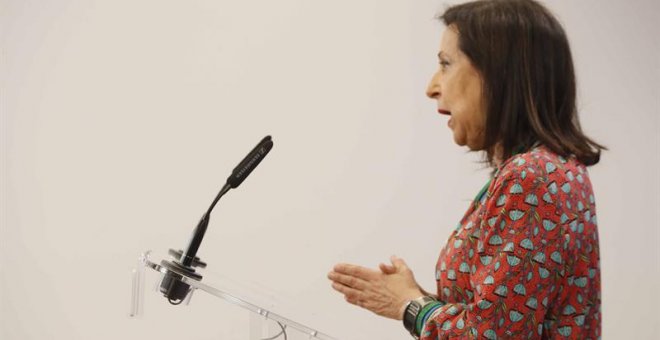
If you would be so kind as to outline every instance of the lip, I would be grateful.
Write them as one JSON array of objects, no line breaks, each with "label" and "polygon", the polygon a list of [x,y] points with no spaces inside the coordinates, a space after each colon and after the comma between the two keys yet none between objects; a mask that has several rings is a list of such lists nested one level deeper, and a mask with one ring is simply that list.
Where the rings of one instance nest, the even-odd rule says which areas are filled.
[{"label": "lip", "polygon": [[444,115],[451,115],[451,112],[447,110],[442,109],[438,109],[437,112]]}]

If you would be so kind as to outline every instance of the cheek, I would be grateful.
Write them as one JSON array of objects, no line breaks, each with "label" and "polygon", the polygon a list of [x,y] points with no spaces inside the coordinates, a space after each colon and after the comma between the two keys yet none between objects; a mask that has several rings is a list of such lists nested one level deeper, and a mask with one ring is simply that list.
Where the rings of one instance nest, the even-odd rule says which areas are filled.
[{"label": "cheek", "polygon": [[453,118],[466,128],[472,131],[478,130],[482,130],[485,125],[485,115],[480,78],[471,73],[463,71],[447,75],[442,81],[443,95],[443,103],[451,110]]},{"label": "cheek", "polygon": [[485,125],[485,109],[482,92],[481,83],[474,79],[470,79],[463,83],[462,92],[462,108],[467,119],[469,119],[471,127],[474,129],[482,130]]},{"label": "cheek", "polygon": [[452,111],[453,114],[456,111],[461,114],[470,109],[471,103],[471,99],[474,95],[474,91],[460,74],[448,76],[445,80],[443,88],[445,89],[443,95],[446,105],[448,105]]}]

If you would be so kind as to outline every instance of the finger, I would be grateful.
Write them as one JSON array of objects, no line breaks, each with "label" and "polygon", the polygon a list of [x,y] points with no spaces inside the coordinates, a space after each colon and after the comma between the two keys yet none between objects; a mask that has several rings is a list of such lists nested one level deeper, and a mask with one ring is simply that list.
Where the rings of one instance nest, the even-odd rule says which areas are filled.
[{"label": "finger", "polygon": [[368,309],[368,301],[364,300],[359,297],[362,294],[358,293],[356,294],[352,294],[348,293],[350,294],[345,294],[344,297],[345,301],[353,305],[363,308]]},{"label": "finger", "polygon": [[390,259],[393,266],[398,269],[403,269],[407,268],[407,265],[404,260],[394,255],[392,255]]},{"label": "finger", "polygon": [[336,282],[333,282],[332,287],[335,290],[344,295],[345,298],[349,303],[357,305],[359,300],[362,295],[360,291]]},{"label": "finger", "polygon": [[380,266],[379,267],[382,272],[386,274],[393,274],[396,272],[396,268],[393,266],[382,263],[378,265]]},{"label": "finger", "polygon": [[331,272],[328,274],[328,278],[333,281],[352,288],[359,290],[364,290],[368,285],[368,283],[356,277],[335,272]]},{"label": "finger", "polygon": [[355,265],[349,264],[339,264],[334,267],[334,271],[343,274],[356,277],[367,281],[375,277],[380,274],[378,272],[367,268]]}]

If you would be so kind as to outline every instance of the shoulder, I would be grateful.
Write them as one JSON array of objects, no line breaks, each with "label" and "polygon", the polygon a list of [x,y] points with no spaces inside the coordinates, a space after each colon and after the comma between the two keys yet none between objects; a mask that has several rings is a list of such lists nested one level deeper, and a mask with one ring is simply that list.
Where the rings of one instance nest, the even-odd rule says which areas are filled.
[{"label": "shoulder", "polygon": [[555,153],[543,146],[539,146],[525,153],[513,156],[507,160],[496,169],[491,189],[494,191],[498,190],[507,189],[513,193],[520,193],[534,191],[549,191],[553,193],[561,189],[568,190],[567,184],[577,179],[580,183],[584,183],[587,176],[586,167],[573,157],[565,158]]}]

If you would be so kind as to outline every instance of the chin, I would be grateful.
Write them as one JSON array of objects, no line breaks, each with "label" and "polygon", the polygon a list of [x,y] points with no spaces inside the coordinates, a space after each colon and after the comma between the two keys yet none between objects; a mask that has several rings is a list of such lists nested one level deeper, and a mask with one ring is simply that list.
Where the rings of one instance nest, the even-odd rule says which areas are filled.
[{"label": "chin", "polygon": [[463,146],[465,145],[465,141],[462,139],[457,137],[457,136],[454,132],[453,136],[453,140],[456,145]]},{"label": "chin", "polygon": [[471,151],[479,151],[483,150],[483,148],[479,146],[475,145],[468,144],[467,146],[470,150]]},{"label": "chin", "polygon": [[457,139],[455,139],[456,144],[460,146],[465,146],[471,151],[479,151],[483,150],[483,149],[482,145],[468,141]]},{"label": "chin", "polygon": [[459,138],[456,136],[454,136],[454,141],[456,145],[461,146],[466,146],[471,149],[472,149],[465,139],[461,138]]}]

